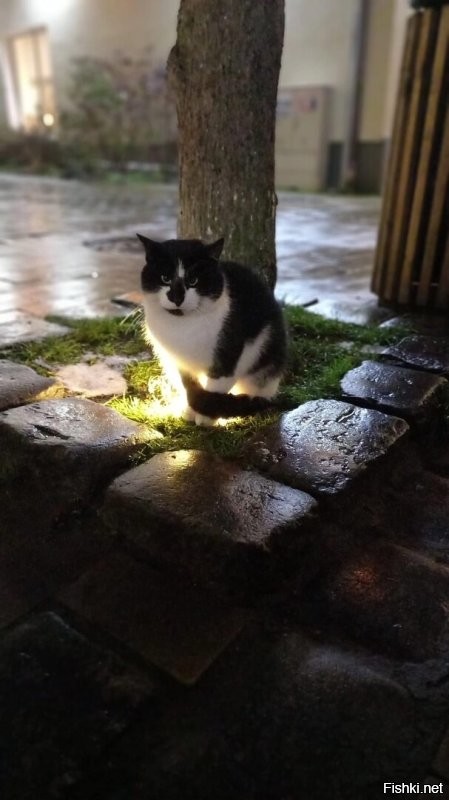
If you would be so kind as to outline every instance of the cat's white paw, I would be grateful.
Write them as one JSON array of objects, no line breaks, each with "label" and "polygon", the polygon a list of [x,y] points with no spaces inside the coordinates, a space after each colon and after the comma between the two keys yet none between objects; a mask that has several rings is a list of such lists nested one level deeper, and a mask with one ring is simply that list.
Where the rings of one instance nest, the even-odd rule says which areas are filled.
[{"label": "cat's white paw", "polygon": [[196,418],[196,413],[188,406],[186,406],[182,412],[181,416],[184,421],[189,422],[195,422]]},{"label": "cat's white paw", "polygon": [[207,427],[211,427],[215,425],[216,424],[216,420],[212,418],[199,414],[195,414],[195,424],[198,426]]}]

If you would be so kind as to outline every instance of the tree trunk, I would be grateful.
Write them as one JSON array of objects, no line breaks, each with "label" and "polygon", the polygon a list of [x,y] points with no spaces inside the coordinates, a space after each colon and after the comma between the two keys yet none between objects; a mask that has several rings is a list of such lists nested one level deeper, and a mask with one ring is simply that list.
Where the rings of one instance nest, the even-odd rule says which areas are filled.
[{"label": "tree trunk", "polygon": [[210,240],[225,236],[224,257],[256,267],[274,288],[276,279],[275,218],[277,200],[274,187],[274,149],[277,91],[284,32],[284,0],[181,0],[178,18],[177,41],[170,54],[168,65],[169,78],[176,97],[179,133],[180,189],[180,210],[177,234],[183,238],[199,238]]}]

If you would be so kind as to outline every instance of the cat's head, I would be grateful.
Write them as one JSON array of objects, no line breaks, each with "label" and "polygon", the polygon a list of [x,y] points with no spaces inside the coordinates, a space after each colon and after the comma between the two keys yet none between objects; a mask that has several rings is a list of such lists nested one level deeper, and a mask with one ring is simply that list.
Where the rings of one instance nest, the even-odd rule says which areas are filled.
[{"label": "cat's head", "polygon": [[180,315],[196,312],[206,308],[220,297],[224,285],[222,272],[218,263],[225,240],[221,239],[211,244],[205,244],[199,240],[170,240],[163,242],[157,242],[137,234],[145,250],[146,262],[141,275],[142,290],[156,297],[162,307],[173,314]]}]

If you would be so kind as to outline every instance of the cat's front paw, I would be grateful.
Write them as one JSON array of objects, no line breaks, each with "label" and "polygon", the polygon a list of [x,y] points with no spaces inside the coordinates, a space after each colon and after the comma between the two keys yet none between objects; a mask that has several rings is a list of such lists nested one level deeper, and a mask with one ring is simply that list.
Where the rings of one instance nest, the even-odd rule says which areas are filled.
[{"label": "cat's front paw", "polygon": [[182,415],[182,419],[186,422],[195,422],[196,420],[196,412],[188,406],[186,406],[182,412],[181,417]]},{"label": "cat's front paw", "polygon": [[211,427],[215,425],[217,421],[218,420],[199,414],[195,414],[195,424],[198,426],[207,427]]}]

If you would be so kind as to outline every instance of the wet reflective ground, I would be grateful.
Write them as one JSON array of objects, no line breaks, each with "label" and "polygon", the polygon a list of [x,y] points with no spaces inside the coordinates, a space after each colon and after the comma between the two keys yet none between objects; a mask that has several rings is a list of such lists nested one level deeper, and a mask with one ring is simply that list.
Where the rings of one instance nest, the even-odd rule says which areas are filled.
[{"label": "wet reflective ground", "polygon": [[[51,313],[80,316],[110,313],[114,307],[109,303],[112,297],[138,289],[141,255],[98,246],[102,240],[117,236],[130,237],[138,230],[158,238],[175,236],[177,201],[176,186],[141,185],[133,186],[92,184],[48,178],[16,176],[3,174],[0,178],[0,326],[9,325],[30,315],[41,317]],[[277,295],[291,302],[306,303],[318,301],[313,310],[347,319],[364,320],[366,307],[375,313],[375,297],[368,291],[380,204],[379,198],[310,195],[282,192],[279,196],[277,239],[279,277],[277,287]]]}]

